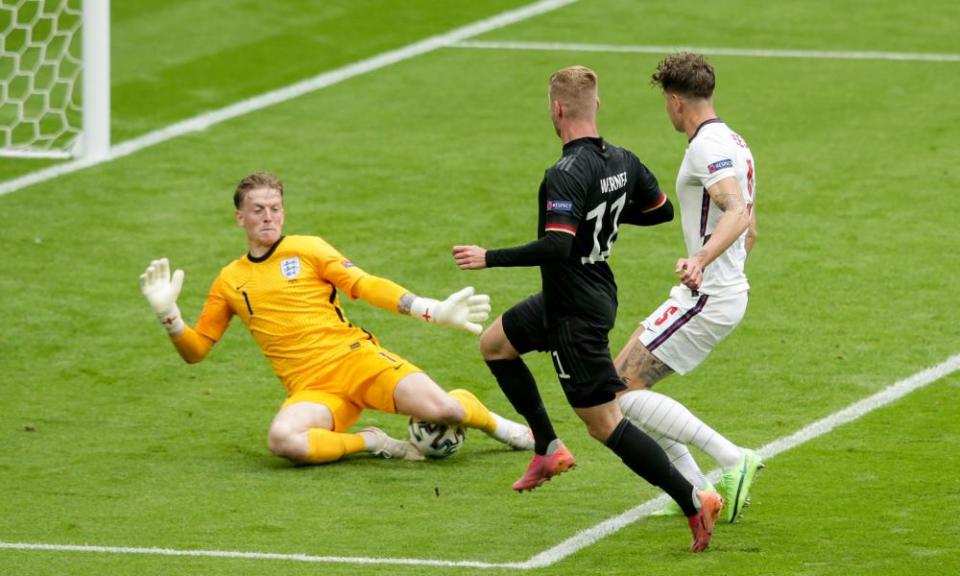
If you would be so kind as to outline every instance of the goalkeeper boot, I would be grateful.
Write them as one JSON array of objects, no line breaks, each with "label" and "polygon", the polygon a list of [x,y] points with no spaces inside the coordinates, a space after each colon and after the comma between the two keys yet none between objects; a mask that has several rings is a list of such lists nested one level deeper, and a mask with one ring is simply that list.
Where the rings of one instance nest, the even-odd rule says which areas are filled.
[{"label": "goalkeeper boot", "polygon": [[687,518],[693,537],[690,547],[691,552],[700,552],[706,550],[712,538],[712,532],[724,503],[722,498],[719,494],[712,492],[697,491],[697,495],[700,501],[700,508],[697,514]]},{"label": "goalkeeper boot", "polygon": [[534,450],[534,438],[532,432],[529,427],[502,417],[492,412],[491,415],[496,423],[496,429],[489,435],[516,450]]},{"label": "goalkeeper boot", "polygon": [[559,439],[555,439],[551,444],[546,455],[535,454],[523,475],[512,485],[513,489],[519,492],[535,489],[551,478],[575,467],[575,460],[573,456]]},{"label": "goalkeeper boot", "polygon": [[721,478],[719,482],[719,491],[723,496],[725,503],[723,514],[723,520],[732,523],[742,514],[743,510],[749,503],[749,492],[755,478],[764,467],[764,465],[759,457],[753,450],[741,449],[742,455],[740,462],[735,466],[723,469]]},{"label": "goalkeeper boot", "polygon": [[[681,517],[685,515],[677,502],[671,499],[664,507],[650,514],[653,517]],[[702,488],[704,492],[716,492],[715,488],[712,484],[708,483],[706,487]]]},{"label": "goalkeeper boot", "polygon": [[407,441],[403,441],[392,438],[379,428],[373,427],[367,427],[363,431],[365,438],[370,439],[367,445],[368,450],[373,454],[388,459],[399,459],[415,461],[420,460],[424,460],[424,456],[414,445]]}]

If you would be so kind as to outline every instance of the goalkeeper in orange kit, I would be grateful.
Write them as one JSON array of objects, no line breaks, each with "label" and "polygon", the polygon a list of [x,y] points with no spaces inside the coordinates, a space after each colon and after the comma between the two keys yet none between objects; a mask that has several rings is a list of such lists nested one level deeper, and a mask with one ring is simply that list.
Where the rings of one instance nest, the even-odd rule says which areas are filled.
[{"label": "goalkeeper in orange kit", "polygon": [[374,335],[350,323],[341,306],[338,291],[392,312],[404,313],[434,324],[461,328],[478,335],[490,311],[489,298],[466,288],[441,301],[419,297],[391,281],[364,272],[318,236],[283,236],[284,211],[282,182],[272,174],[260,172],[243,178],[234,194],[237,223],[247,231],[248,253],[224,267],[210,288],[205,305],[194,329],[184,323],[176,303],[184,278],[181,269],[171,274],[167,259],[154,260],[140,277],[142,292],[164,326],[181,357],[190,364],[202,360],[224,333],[234,315],[247,327],[287,390],[287,398],[270,426],[268,441],[271,452],[300,464],[333,462],[349,454],[365,451],[388,458],[419,459],[424,458],[411,443],[394,439],[375,427],[355,433],[347,432],[365,409],[409,415],[425,421],[480,429],[494,438],[517,449],[533,449],[533,438],[528,428],[492,413],[467,390],[444,391],[419,368],[382,347]]}]

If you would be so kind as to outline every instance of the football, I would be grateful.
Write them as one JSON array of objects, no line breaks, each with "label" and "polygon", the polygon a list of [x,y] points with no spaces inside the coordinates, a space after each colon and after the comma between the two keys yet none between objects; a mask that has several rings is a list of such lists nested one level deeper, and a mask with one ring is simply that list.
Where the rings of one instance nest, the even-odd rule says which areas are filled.
[{"label": "football", "polygon": [[453,427],[442,424],[435,424],[411,418],[408,425],[410,442],[416,446],[421,453],[428,457],[435,458],[445,458],[457,452],[462,447],[465,436],[465,430],[460,427]]}]

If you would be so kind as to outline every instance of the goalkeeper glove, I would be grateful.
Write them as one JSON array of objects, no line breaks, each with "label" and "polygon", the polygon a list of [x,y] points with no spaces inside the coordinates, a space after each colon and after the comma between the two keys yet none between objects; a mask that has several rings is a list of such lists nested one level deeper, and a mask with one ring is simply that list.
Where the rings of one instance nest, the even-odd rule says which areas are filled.
[{"label": "goalkeeper glove", "polygon": [[482,332],[482,326],[478,323],[486,320],[491,309],[489,296],[485,294],[474,294],[474,287],[467,287],[453,294],[443,301],[419,297],[415,298],[411,304],[410,315],[438,325],[457,327],[478,335]]},{"label": "goalkeeper glove", "polygon": [[140,278],[141,291],[168,333],[172,336],[182,333],[185,325],[176,302],[183,284],[184,274],[182,270],[176,270],[171,277],[168,258],[161,259],[152,261]]}]

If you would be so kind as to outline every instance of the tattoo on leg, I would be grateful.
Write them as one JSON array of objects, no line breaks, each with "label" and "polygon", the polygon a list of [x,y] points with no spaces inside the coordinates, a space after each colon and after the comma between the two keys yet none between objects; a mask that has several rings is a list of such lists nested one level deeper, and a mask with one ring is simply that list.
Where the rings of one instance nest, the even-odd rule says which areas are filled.
[{"label": "tattoo on leg", "polygon": [[667,376],[674,372],[672,369],[651,354],[650,356],[651,360],[643,373],[642,378],[646,383],[646,386],[649,388]]},{"label": "tattoo on leg", "polygon": [[617,368],[621,378],[629,387],[631,383],[643,388],[649,388],[673,372],[669,367],[657,358],[644,346],[637,341]]}]

